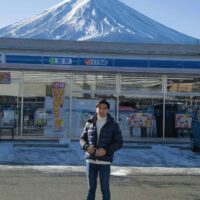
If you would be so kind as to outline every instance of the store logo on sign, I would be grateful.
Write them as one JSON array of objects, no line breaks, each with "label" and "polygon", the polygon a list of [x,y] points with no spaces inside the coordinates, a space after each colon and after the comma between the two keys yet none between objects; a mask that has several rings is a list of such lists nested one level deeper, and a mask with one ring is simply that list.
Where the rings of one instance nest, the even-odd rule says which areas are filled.
[{"label": "store logo on sign", "polygon": [[108,64],[108,60],[104,59],[85,59],[84,62],[85,65],[92,65],[103,66],[107,66]]},{"label": "store logo on sign", "polygon": [[74,61],[70,58],[56,57],[52,57],[50,58],[49,59],[49,63],[52,64],[56,64],[67,65],[71,65],[73,62]]}]

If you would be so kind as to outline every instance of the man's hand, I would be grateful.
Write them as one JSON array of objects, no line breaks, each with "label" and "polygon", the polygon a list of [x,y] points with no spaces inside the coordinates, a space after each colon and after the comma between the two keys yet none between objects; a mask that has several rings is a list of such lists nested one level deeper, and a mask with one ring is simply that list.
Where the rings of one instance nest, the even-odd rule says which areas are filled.
[{"label": "man's hand", "polygon": [[102,156],[106,155],[106,150],[103,148],[99,148],[97,149],[96,150],[96,156]]},{"label": "man's hand", "polygon": [[95,152],[95,149],[93,145],[92,145],[88,146],[88,147],[86,151],[91,154]]}]

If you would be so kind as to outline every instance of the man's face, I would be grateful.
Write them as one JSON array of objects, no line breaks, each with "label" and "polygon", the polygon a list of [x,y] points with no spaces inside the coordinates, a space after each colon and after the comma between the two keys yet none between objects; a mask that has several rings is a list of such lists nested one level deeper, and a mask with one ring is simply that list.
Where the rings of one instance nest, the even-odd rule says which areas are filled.
[{"label": "man's face", "polygon": [[106,104],[99,104],[99,105],[96,109],[97,116],[102,118],[107,116],[108,110],[108,109]]}]

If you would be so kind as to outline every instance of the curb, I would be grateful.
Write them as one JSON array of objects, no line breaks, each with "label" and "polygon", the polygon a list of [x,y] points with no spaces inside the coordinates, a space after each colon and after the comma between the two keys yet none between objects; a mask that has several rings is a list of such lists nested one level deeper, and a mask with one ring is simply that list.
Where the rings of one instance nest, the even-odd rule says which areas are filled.
[{"label": "curb", "polygon": [[[159,176],[163,175],[172,176],[176,175],[183,176],[191,176],[189,175],[196,176],[200,176],[200,168],[179,168],[159,167],[130,167],[112,166],[111,169],[111,174],[112,176],[123,177],[128,177],[140,175]],[[0,171],[9,170],[33,170],[42,172],[47,173],[71,173],[69,174],[78,173],[85,173],[85,166],[37,166],[39,165],[31,166],[27,166],[19,165],[15,166],[9,165],[0,165]]]}]

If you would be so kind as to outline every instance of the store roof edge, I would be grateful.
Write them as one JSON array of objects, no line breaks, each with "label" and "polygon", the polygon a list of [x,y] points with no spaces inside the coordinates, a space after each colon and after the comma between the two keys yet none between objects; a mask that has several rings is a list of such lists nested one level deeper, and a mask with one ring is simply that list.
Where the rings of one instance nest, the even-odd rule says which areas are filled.
[{"label": "store roof edge", "polygon": [[122,43],[101,42],[85,41],[77,41],[55,40],[49,40],[27,39],[5,38],[0,38],[0,50],[18,50],[41,51],[50,51],[78,53],[80,52],[89,53],[103,53],[120,54],[124,54],[157,55],[163,55],[196,56],[200,57],[200,45],[186,45],[164,44],[154,44]]}]

